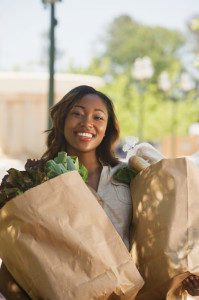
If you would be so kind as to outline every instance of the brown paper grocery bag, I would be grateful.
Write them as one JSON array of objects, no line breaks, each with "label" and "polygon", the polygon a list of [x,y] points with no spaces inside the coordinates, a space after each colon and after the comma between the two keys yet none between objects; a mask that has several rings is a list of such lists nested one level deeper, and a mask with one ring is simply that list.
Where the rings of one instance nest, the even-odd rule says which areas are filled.
[{"label": "brown paper grocery bag", "polygon": [[[186,299],[186,294],[182,290],[181,281],[191,273],[199,275],[199,168],[192,162],[184,158],[178,158],[176,159],[165,159],[147,168],[138,174],[131,183],[131,192],[133,204],[133,219],[134,231],[132,237],[132,245],[131,254],[139,270],[145,281],[145,285],[139,294],[145,294],[147,300],[154,299]],[[145,299],[140,297],[135,299]]]},{"label": "brown paper grocery bag", "polygon": [[133,299],[143,284],[143,281],[130,255],[123,242],[97,200],[76,171],[72,171],[61,175],[42,184],[9,201],[0,211],[0,256],[16,280],[32,299],[66,300],[119,299]]}]

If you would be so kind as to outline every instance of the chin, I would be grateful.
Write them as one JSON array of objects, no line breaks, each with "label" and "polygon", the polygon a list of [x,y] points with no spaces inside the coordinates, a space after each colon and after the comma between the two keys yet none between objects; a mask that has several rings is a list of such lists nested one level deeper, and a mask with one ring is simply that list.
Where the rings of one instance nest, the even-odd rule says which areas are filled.
[{"label": "chin", "polygon": [[85,153],[92,152],[96,150],[96,148],[94,149],[84,148],[78,149],[79,152]]}]

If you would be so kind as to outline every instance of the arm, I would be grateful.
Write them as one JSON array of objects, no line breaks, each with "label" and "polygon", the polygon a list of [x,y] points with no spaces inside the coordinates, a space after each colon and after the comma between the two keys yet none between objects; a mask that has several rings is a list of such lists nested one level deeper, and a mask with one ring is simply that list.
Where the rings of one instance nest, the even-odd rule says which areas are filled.
[{"label": "arm", "polygon": [[199,276],[191,274],[192,275],[190,275],[182,281],[183,286],[185,290],[187,290],[188,293],[192,296],[199,296]]},{"label": "arm", "polygon": [[26,293],[16,282],[12,276],[9,272],[3,262],[0,268],[0,291],[4,297],[8,300],[26,300],[30,299],[28,295]]}]

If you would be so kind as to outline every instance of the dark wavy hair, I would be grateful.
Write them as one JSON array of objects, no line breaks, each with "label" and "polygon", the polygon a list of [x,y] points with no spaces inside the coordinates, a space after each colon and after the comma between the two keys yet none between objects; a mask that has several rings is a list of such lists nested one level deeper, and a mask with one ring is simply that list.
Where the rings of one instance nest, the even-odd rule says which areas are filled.
[{"label": "dark wavy hair", "polygon": [[89,86],[84,85],[76,87],[69,92],[56,104],[50,108],[50,114],[52,121],[52,128],[44,132],[48,132],[47,143],[47,151],[43,154],[42,158],[46,160],[52,159],[57,156],[59,151],[63,151],[67,152],[67,142],[64,135],[64,126],[66,117],[70,110],[77,101],[81,99],[86,95],[91,94],[99,96],[105,104],[107,108],[108,114],[108,121],[106,130],[105,135],[101,143],[97,148],[96,151],[98,159],[104,164],[107,165],[114,166],[118,164],[118,159],[115,154],[115,147],[117,142],[119,138],[119,127],[117,119],[114,110],[112,102],[106,95],[100,92]]}]

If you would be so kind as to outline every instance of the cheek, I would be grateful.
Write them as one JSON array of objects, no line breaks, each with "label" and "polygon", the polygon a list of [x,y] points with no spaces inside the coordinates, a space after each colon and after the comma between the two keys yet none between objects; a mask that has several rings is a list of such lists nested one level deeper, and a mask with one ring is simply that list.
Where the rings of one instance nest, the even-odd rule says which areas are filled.
[{"label": "cheek", "polygon": [[65,120],[64,130],[68,130],[66,129],[71,130],[76,126],[77,121],[71,118],[67,118],[66,122]]},{"label": "cheek", "polygon": [[99,127],[98,130],[100,138],[101,142],[102,141],[105,135],[106,129],[107,129],[107,125],[103,125]]},{"label": "cheek", "polygon": [[71,122],[67,119],[67,121],[65,121],[64,128],[64,135],[66,139],[69,137],[70,137],[72,128],[73,126]]}]

